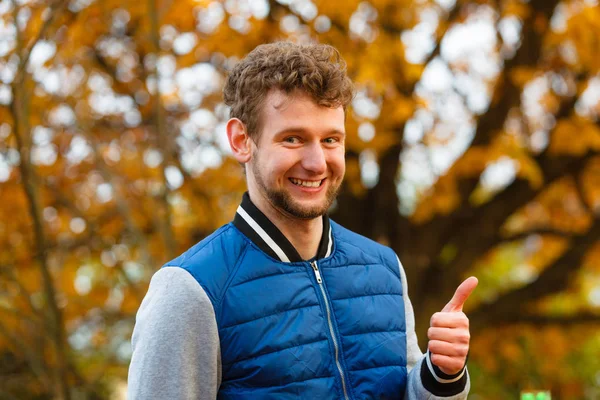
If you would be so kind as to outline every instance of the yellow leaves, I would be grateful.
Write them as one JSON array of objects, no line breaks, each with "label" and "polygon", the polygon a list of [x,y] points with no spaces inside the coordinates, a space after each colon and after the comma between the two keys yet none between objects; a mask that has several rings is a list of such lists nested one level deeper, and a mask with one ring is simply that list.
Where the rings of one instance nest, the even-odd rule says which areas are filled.
[{"label": "yellow leaves", "polygon": [[582,384],[578,382],[567,382],[560,386],[558,398],[571,399],[584,398],[588,389]]},{"label": "yellow leaves", "polygon": [[539,74],[538,70],[534,68],[523,66],[513,68],[509,72],[509,77],[513,84],[521,89],[525,87],[526,84]]},{"label": "yellow leaves", "polygon": [[517,363],[521,360],[523,356],[522,349],[515,342],[507,341],[500,346],[499,350],[502,357],[508,361],[512,363]]},{"label": "yellow leaves", "polygon": [[80,262],[77,258],[73,257],[68,257],[63,263],[61,270],[56,281],[56,286],[59,291],[63,293],[68,297],[74,297],[79,295],[75,288],[75,280],[77,276],[77,272],[80,266]]},{"label": "yellow leaves", "polygon": [[[584,262],[584,267],[590,274],[594,274],[600,281],[600,242],[598,242],[586,255]],[[600,282],[597,283],[600,285]]]},{"label": "yellow leaves", "polygon": [[579,234],[586,232],[593,220],[593,216],[590,215],[581,199],[575,182],[571,178],[566,178],[553,185],[541,195],[539,201],[544,205],[547,210],[550,224],[559,230],[567,232],[575,232]]},{"label": "yellow leaves", "polygon": [[582,313],[599,313],[598,305],[600,300],[598,294],[600,290],[600,243],[599,241],[585,256],[580,268],[572,274],[569,286],[566,291],[553,295],[549,296],[536,303],[536,312],[552,315],[570,315]]},{"label": "yellow leaves", "polygon": [[339,20],[345,22],[349,20],[351,15],[357,8],[360,1],[356,0],[347,1],[341,2],[326,0],[316,0],[314,2],[321,15],[325,15],[330,18]]},{"label": "yellow leaves", "polygon": [[[347,118],[346,129],[347,134],[345,144],[347,150],[359,153],[366,149],[370,149],[379,154],[384,154],[387,150],[396,145],[401,141],[402,133],[401,128],[403,125],[402,119],[412,112],[412,101],[401,97],[395,97],[383,101],[380,118],[373,122],[363,119],[356,115],[352,115]],[[366,127],[374,129],[374,134],[372,138],[363,136],[359,136],[359,129]],[[364,122],[365,126],[361,126]]]},{"label": "yellow leaves", "polygon": [[405,80],[408,82],[417,82],[421,77],[426,66],[427,65],[419,64],[406,63],[403,70],[404,72]]},{"label": "yellow leaves", "polygon": [[362,197],[366,192],[366,190],[362,184],[361,180],[361,176],[359,163],[358,158],[354,157],[346,160],[346,169],[345,182],[350,191],[354,196],[358,197]]},{"label": "yellow leaves", "polygon": [[378,153],[383,153],[399,142],[400,138],[397,132],[389,131],[377,131],[373,139],[369,142],[367,147],[373,150]]},{"label": "yellow leaves", "polygon": [[271,21],[269,18],[261,20],[251,20],[249,32],[241,33],[231,28],[228,24],[227,18],[219,25],[215,32],[205,36],[200,36],[201,48],[209,54],[219,53],[229,57],[233,56],[239,58],[245,56],[248,52],[259,44],[271,42],[283,38],[276,21]]},{"label": "yellow leaves", "polygon": [[503,3],[502,17],[513,16],[519,18],[522,22],[528,19],[532,12],[532,7],[526,3],[518,0],[510,0]]},{"label": "yellow leaves", "polygon": [[179,31],[192,31],[195,29],[196,21],[194,9],[197,7],[203,5],[194,0],[180,0],[176,1],[167,0],[157,1],[157,6],[159,17],[159,23],[174,25]]},{"label": "yellow leaves", "polygon": [[[24,311],[16,309],[12,309],[11,304],[4,304],[0,303],[0,346],[9,344],[11,342],[4,337],[4,331],[8,332],[11,334],[19,334],[22,330],[22,319],[18,317]],[[3,339],[5,340],[3,344]]]},{"label": "yellow leaves", "polygon": [[581,200],[574,182],[571,178],[567,177],[556,182],[547,188],[531,202],[516,213],[505,223],[503,230],[507,235],[534,230],[538,228],[551,228],[560,232],[580,234],[584,234],[589,228],[592,219]]},{"label": "yellow leaves", "polygon": [[589,70],[592,74],[596,72],[600,69],[600,59],[597,54],[600,54],[600,42],[597,40],[600,29],[600,10],[598,5],[590,5],[586,7],[580,7],[580,10],[576,11],[573,5],[572,10],[576,12],[569,20],[565,37],[572,42],[577,52],[574,67],[580,70],[585,69]]},{"label": "yellow leaves", "polygon": [[590,120],[578,117],[573,117],[565,120],[560,120],[557,124],[550,141],[549,151],[553,154],[558,155],[583,156],[590,150],[600,151],[600,128]]},{"label": "yellow leaves", "polygon": [[390,96],[385,99],[382,111],[382,118],[388,123],[398,126],[402,124],[412,117],[415,109],[415,102],[410,96],[409,98],[399,95],[395,96]]},{"label": "yellow leaves", "polygon": [[108,297],[110,292],[110,288],[105,284],[107,283],[97,280],[91,290],[86,296],[86,301],[90,304],[98,306],[103,307]]},{"label": "yellow leaves", "polygon": [[120,309],[123,313],[127,315],[131,315],[135,313],[138,309],[141,302],[141,300],[138,293],[128,286],[123,288],[123,298]]},{"label": "yellow leaves", "polygon": [[28,265],[19,267],[14,269],[15,276],[27,293],[35,293],[39,292],[42,288],[42,280],[40,275],[39,270],[37,265]]},{"label": "yellow leaves", "polygon": [[528,155],[523,151],[519,156],[519,157],[514,160],[518,162],[519,167],[517,175],[518,176],[528,181],[533,188],[538,189],[543,185],[543,175],[541,170],[538,164]]},{"label": "yellow leaves", "polygon": [[[483,369],[482,373],[485,377],[485,389],[496,381],[511,385],[517,391],[546,389],[552,391],[553,397],[558,396],[567,399],[583,398],[582,387],[586,387],[581,377],[574,369],[588,360],[592,360],[598,355],[585,353],[590,351],[597,352],[597,347],[593,346],[593,339],[596,332],[580,327],[567,328],[553,325],[534,328],[524,324],[517,324],[504,327],[487,329],[474,336],[471,342],[471,355],[470,362]],[[475,379],[472,391],[481,394],[481,389]],[[513,398],[508,393],[498,398]]]},{"label": "yellow leaves", "polygon": [[[436,214],[445,215],[451,212],[459,205],[460,201],[466,201],[466,199],[461,199],[457,190],[457,180],[468,178],[477,179],[492,164],[507,157],[515,162],[517,177],[528,181],[533,188],[540,188],[544,181],[542,171],[535,161],[521,143],[515,135],[499,134],[489,146],[470,147],[455,163],[446,174],[437,181],[431,190],[426,193],[417,208],[413,216],[415,223],[425,222]],[[470,199],[476,206],[489,200],[494,193],[485,192],[480,185]]]},{"label": "yellow leaves", "polygon": [[[537,338],[538,346],[544,349],[544,354],[550,359],[560,360],[569,354],[569,348],[571,344],[572,340],[563,330],[556,326],[552,326],[541,331]],[[546,370],[547,375],[551,375],[556,372],[560,373],[560,366],[557,370],[554,371]],[[550,363],[557,367],[559,363]]]},{"label": "yellow leaves", "polygon": [[443,215],[448,215],[452,211],[458,206],[460,202],[460,198],[456,189],[454,182],[447,181],[442,179],[440,183],[440,187],[442,188],[442,196],[435,196],[435,199],[433,201],[434,208],[438,212]]},{"label": "yellow leaves", "polygon": [[437,214],[443,215],[447,215],[455,209],[459,205],[461,200],[456,186],[456,182],[453,177],[447,176],[443,176],[439,180],[429,192],[424,194],[424,199],[418,205],[410,219],[416,224],[421,224],[427,221]]},{"label": "yellow leaves", "polygon": [[112,9],[104,2],[100,3],[93,3],[88,7],[81,11],[81,14],[70,23],[64,33],[64,39],[57,48],[57,52],[63,55],[64,59],[72,59],[76,57],[80,57],[83,49],[88,48],[93,48],[98,37],[107,30],[109,26]]},{"label": "yellow leaves", "polygon": [[[415,215],[415,221],[423,222],[437,213],[444,215],[452,211],[461,202],[456,186],[456,180],[467,178],[477,179],[488,166],[504,158],[509,158],[515,162],[517,177],[526,180],[535,188],[541,187],[543,183],[543,174],[536,162],[528,153],[516,137],[511,135],[501,134],[496,137],[488,147],[470,147],[455,163],[445,175],[441,177],[417,208]],[[488,200],[492,194],[482,192],[480,186],[470,200],[476,204],[480,204]]]},{"label": "yellow leaves", "polygon": [[[2,105],[0,105],[0,121],[3,121],[0,125],[6,124],[11,127],[10,128],[11,133],[12,132],[14,128],[13,129],[14,124],[13,115],[10,111],[9,107]],[[8,139],[3,137],[2,142],[8,144]],[[13,137],[12,133],[9,137]]]},{"label": "yellow leaves", "polygon": [[348,64],[350,74],[357,85],[370,87],[377,93],[383,93],[390,87],[394,87],[399,83],[411,83],[413,77],[408,77],[406,72],[409,65],[404,59],[404,44],[395,36],[391,36],[380,34],[373,43],[365,44],[363,49],[351,54],[344,54]]},{"label": "yellow leaves", "polygon": [[465,153],[455,164],[450,170],[450,174],[454,174],[463,177],[472,177],[477,176],[482,173],[490,160],[490,152],[487,148],[479,147],[470,147]]},{"label": "yellow leaves", "polygon": [[496,160],[504,156],[508,156],[517,163],[517,176],[526,180],[530,183],[533,188],[539,188],[543,183],[543,175],[541,170],[526,148],[516,135],[498,135],[493,141],[490,147],[490,159]]},{"label": "yellow leaves", "polygon": [[113,237],[118,236],[120,232],[122,232],[126,225],[124,219],[119,217],[114,217],[116,218],[111,218],[107,220],[102,221],[97,232],[97,234],[103,237]]},{"label": "yellow leaves", "polygon": [[536,246],[536,250],[527,259],[527,263],[540,273],[542,271],[565,252],[569,245],[569,241],[566,239],[549,235],[546,235],[539,237],[540,242]]},{"label": "yellow leaves", "polygon": [[583,193],[585,203],[593,210],[600,211],[600,157],[596,157],[589,161],[579,180],[582,188],[581,192]]},{"label": "yellow leaves", "polygon": [[[198,43],[188,54],[178,55],[176,59],[177,68],[180,69],[191,67],[196,64],[207,60],[210,58],[210,54],[207,50],[202,43]],[[193,35],[197,36],[196,34]]]},{"label": "yellow leaves", "polygon": [[488,155],[490,162],[496,161],[503,157],[507,157],[516,162],[516,174],[518,178],[527,180],[532,187],[536,189],[542,187],[544,179],[542,171],[535,160],[531,156],[526,147],[524,147],[517,136],[504,134],[506,135],[498,135],[493,141],[488,149]]}]

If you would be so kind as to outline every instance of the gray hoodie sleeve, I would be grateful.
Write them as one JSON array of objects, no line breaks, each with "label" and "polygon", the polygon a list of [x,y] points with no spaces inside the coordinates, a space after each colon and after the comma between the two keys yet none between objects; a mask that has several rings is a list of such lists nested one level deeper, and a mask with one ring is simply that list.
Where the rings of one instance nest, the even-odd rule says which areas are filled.
[{"label": "gray hoodie sleeve", "polygon": [[425,356],[420,350],[415,330],[415,322],[414,311],[410,300],[408,296],[408,288],[406,276],[404,269],[399,259],[398,260],[402,281],[405,304],[405,312],[407,339],[407,365],[409,373],[405,394],[405,399],[411,400],[434,399],[457,400],[462,399],[466,399],[470,388],[470,383],[466,365],[463,371],[454,377],[447,377],[443,378],[439,376],[440,372],[436,373],[431,363],[428,363],[428,352]]},{"label": "gray hoodie sleeve", "polygon": [[220,348],[216,320],[212,304],[205,292],[195,279],[185,269],[174,267],[164,267],[154,274],[148,291],[138,311],[132,338],[133,350],[128,379],[128,400],[174,399],[215,400],[221,379]]}]

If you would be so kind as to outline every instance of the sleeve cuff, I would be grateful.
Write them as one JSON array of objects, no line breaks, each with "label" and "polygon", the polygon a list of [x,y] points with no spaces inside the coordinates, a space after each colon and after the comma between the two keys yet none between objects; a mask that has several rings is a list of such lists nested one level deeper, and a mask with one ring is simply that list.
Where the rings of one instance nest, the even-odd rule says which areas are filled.
[{"label": "sleeve cuff", "polygon": [[424,358],[426,358],[421,367],[421,379],[424,387],[435,396],[444,397],[448,397],[456,395],[460,393],[465,389],[467,382],[466,364],[460,372],[454,375],[448,375],[444,373],[436,366],[431,362],[429,350]]}]

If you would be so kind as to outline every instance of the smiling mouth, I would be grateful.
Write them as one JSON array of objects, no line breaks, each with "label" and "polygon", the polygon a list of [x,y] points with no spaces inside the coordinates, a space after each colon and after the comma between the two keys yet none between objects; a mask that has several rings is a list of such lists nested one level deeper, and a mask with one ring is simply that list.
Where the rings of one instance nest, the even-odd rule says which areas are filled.
[{"label": "smiling mouth", "polygon": [[302,180],[294,178],[289,178],[290,182],[297,186],[312,188],[316,188],[320,186],[321,186],[324,181],[324,179],[316,181],[310,181]]}]

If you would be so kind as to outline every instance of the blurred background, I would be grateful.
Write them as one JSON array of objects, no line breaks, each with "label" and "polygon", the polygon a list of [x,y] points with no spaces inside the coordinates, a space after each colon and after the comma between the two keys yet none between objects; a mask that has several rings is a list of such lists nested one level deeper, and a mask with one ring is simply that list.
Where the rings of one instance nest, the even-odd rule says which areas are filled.
[{"label": "blurred background", "polygon": [[230,158],[224,128],[229,114],[220,94],[227,71],[256,45],[277,40],[330,43],[341,51],[358,91],[347,116],[347,176],[343,190],[330,213],[337,222],[394,248],[407,271],[422,350],[431,313],[441,309],[463,278],[475,274],[481,282],[465,308],[473,326],[469,368],[472,379],[471,399],[515,399],[522,390],[550,390],[557,399],[600,399],[600,7],[597,0],[224,0],[0,0],[0,399],[123,399],[135,314],[153,273],[163,264],[231,219],[246,187],[241,167]]}]

